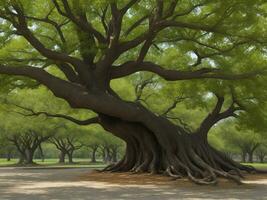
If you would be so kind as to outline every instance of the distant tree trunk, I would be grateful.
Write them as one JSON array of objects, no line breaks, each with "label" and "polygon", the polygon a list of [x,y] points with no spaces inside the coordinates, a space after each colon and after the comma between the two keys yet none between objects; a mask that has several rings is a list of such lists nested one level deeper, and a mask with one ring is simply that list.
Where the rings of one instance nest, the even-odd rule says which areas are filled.
[{"label": "distant tree trunk", "polygon": [[30,149],[26,149],[26,162],[24,163],[29,164],[33,164],[34,162],[33,163],[34,150]]},{"label": "distant tree trunk", "polygon": [[234,155],[233,153],[229,152],[225,152],[226,155],[231,159],[233,159]]},{"label": "distant tree trunk", "polygon": [[253,163],[253,157],[254,153],[256,150],[260,145],[260,143],[255,143],[257,144],[254,144],[250,150],[248,152],[249,158],[249,162],[252,163]]},{"label": "distant tree trunk", "polygon": [[64,162],[65,164],[65,159],[66,153],[62,150],[61,149],[59,156],[59,163],[63,164]]},{"label": "distant tree trunk", "polygon": [[41,157],[42,162],[44,162],[45,158],[41,144],[38,146],[38,147]]},{"label": "distant tree trunk", "polygon": [[20,153],[20,155],[19,159],[18,164],[23,164],[25,162],[26,156],[25,154]]},{"label": "distant tree trunk", "polygon": [[242,163],[246,163],[246,155],[247,153],[243,151],[241,154],[241,161]]},{"label": "distant tree trunk", "polygon": [[118,161],[117,158],[117,149],[114,149],[112,153],[112,162],[116,163]]},{"label": "distant tree trunk", "polygon": [[264,163],[264,159],[265,155],[260,155],[259,158],[260,162],[263,163]]},{"label": "distant tree trunk", "polygon": [[267,154],[267,153],[263,151],[259,151],[257,152],[256,153],[257,157],[261,163],[264,163],[264,159]]},{"label": "distant tree trunk", "polygon": [[111,162],[112,160],[112,153],[110,149],[110,148],[107,147],[106,149],[107,153],[106,154],[106,158],[107,162]]},{"label": "distant tree trunk", "polygon": [[91,161],[92,163],[96,163],[96,156],[97,148],[92,148],[92,154]]},{"label": "distant tree trunk", "polygon": [[107,160],[106,159],[106,148],[103,148],[102,151],[102,160],[105,164]]},{"label": "distant tree trunk", "polygon": [[248,152],[248,159],[249,163],[253,163],[253,151],[249,151],[251,152]]},{"label": "distant tree trunk", "polygon": [[6,155],[6,158],[8,162],[11,161],[12,154],[11,151],[8,151]]},{"label": "distant tree trunk", "polygon": [[74,163],[73,160],[73,151],[69,151],[67,154],[69,163]]}]

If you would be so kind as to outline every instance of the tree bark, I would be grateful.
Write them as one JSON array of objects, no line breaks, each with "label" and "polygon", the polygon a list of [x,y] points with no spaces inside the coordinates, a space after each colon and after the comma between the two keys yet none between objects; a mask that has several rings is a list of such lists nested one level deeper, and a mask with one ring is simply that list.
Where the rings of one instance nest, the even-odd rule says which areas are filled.
[{"label": "tree bark", "polygon": [[96,156],[97,148],[92,148],[91,158],[91,162],[94,163],[96,163]]},{"label": "tree bark", "polygon": [[65,152],[61,150],[59,156],[59,162],[60,164],[64,164],[65,163],[65,159],[66,153]]},{"label": "tree bark", "polygon": [[20,164],[24,164],[24,163],[26,159],[26,155],[21,153],[20,154],[20,155],[18,163],[20,166]]},{"label": "tree bark", "polygon": [[109,147],[106,147],[106,159],[105,157],[106,161],[107,162],[111,162],[112,158],[111,152]]},{"label": "tree bark", "polygon": [[259,156],[260,162],[263,163],[264,163],[264,161],[265,155],[263,156]]},{"label": "tree bark", "polygon": [[[135,173],[141,172],[160,173],[165,173],[175,178],[186,176],[195,183],[200,184],[217,184],[217,176],[222,176],[233,180],[238,183],[240,183],[240,177],[242,177],[241,170],[251,171],[254,169],[239,164],[232,160],[224,154],[216,150],[208,144],[206,137],[203,137],[203,133],[187,133],[175,126],[167,124],[165,119],[155,122],[151,121],[151,123],[157,123],[153,126],[160,128],[162,134],[154,133],[143,125],[138,123],[127,122],[120,119],[110,117],[101,115],[101,124],[105,129],[126,142],[127,146],[124,158],[116,164],[109,165],[105,170],[110,171],[131,171]],[[232,174],[233,171],[235,175]]]},{"label": "tree bark", "polygon": [[246,157],[247,153],[243,151],[241,154],[241,161],[242,163],[246,163]]},{"label": "tree bark", "polygon": [[118,161],[117,158],[117,149],[114,149],[112,152],[112,162],[116,163]]},{"label": "tree bark", "polygon": [[42,162],[44,162],[45,158],[45,157],[41,143],[38,147],[40,154]]},{"label": "tree bark", "polygon": [[26,157],[25,164],[33,164],[34,162],[33,163],[34,150],[30,149],[26,149]]},{"label": "tree bark", "polygon": [[9,150],[6,155],[6,158],[8,162],[11,161],[12,154]]},{"label": "tree bark", "polygon": [[106,154],[106,149],[107,148],[103,147],[102,152],[102,159],[103,163],[106,163],[107,161],[107,157],[106,159],[107,155],[106,157],[107,152]]},{"label": "tree bark", "polygon": [[68,153],[67,151],[68,160],[70,164],[74,163],[73,160],[73,152],[69,151]]},{"label": "tree bark", "polygon": [[248,159],[249,163],[253,163],[253,152],[248,152]]}]

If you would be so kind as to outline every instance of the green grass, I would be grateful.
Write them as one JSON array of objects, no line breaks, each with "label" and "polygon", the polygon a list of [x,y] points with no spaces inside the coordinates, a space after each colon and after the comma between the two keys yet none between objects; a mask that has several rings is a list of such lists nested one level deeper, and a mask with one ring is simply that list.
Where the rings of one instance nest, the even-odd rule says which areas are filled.
[{"label": "green grass", "polygon": [[8,161],[4,158],[0,158],[0,166],[3,166],[15,164],[17,163],[17,159],[13,159],[10,161]]},{"label": "green grass", "polygon": [[[96,163],[90,163],[90,159],[76,158],[73,159],[75,163],[76,164],[68,164],[68,163],[61,165],[62,164],[58,164],[58,159],[56,158],[53,159],[45,159],[44,163],[43,161],[39,159],[35,159],[34,162],[35,162],[39,165],[45,167],[67,167],[71,168],[76,167],[81,167],[98,168],[102,168],[106,166],[106,164],[105,164],[100,161]],[[11,166],[15,165],[18,161],[18,159],[11,159],[11,161],[8,161],[4,158],[0,158],[0,167]],[[254,166],[255,168],[262,169],[266,169],[267,171],[267,163],[244,163],[242,164]]]},{"label": "green grass", "polygon": [[[35,159],[34,162],[41,166],[46,167],[65,167],[69,168],[76,167],[81,167],[98,168],[102,168],[106,166],[107,165],[103,163],[99,161],[100,162],[94,163],[90,163],[89,159],[74,158],[73,161],[76,163],[72,164],[68,164],[67,162],[64,164],[58,164],[58,159],[45,159],[44,163],[43,161],[39,159]],[[0,158],[0,167],[15,166],[18,161],[18,159],[11,159],[11,161],[8,161],[4,158]]]},{"label": "green grass", "polygon": [[266,169],[267,171],[267,163],[241,163],[245,165],[250,165],[258,169]]}]

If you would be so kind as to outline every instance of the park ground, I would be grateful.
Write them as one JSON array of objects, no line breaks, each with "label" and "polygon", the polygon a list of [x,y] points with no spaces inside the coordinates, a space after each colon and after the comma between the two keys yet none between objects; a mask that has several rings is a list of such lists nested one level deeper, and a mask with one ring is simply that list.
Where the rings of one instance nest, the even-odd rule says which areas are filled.
[{"label": "park ground", "polygon": [[239,185],[223,180],[222,179],[220,184],[216,186],[200,186],[194,185],[185,180],[170,181],[169,178],[160,176],[140,175],[101,173],[97,172],[90,167],[68,168],[57,168],[49,167],[30,168],[4,167],[0,167],[0,199],[3,200],[77,200],[128,200],[136,199],[155,200],[173,200],[177,199],[194,200],[201,199],[206,200],[217,199],[246,200],[257,199],[262,200],[267,199],[267,176],[254,175],[247,177],[244,184]]}]

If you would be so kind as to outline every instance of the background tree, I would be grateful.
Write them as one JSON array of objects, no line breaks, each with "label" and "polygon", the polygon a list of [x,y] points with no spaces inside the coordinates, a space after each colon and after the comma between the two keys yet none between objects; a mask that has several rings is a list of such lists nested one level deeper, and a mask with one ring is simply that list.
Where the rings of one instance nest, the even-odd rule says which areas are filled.
[{"label": "background tree", "polygon": [[256,149],[255,154],[260,162],[263,163],[265,162],[265,159],[267,155],[267,150],[266,143],[265,143],[261,145],[260,144],[259,148]]},{"label": "background tree", "polygon": [[[0,135],[0,153],[1,157],[5,157],[7,160],[8,161],[9,161],[14,157],[16,152],[14,147],[8,140],[4,135],[3,133],[1,134]],[[5,130],[1,130],[2,133]]]},{"label": "background tree", "polygon": [[5,113],[1,112],[2,120],[0,125],[2,130],[1,135],[13,145],[15,146],[17,150],[20,154],[20,158],[19,163],[22,164],[33,164],[33,160],[34,154],[41,144],[49,139],[53,134],[52,130],[56,127],[45,122],[39,118],[31,118],[33,119],[26,118],[15,113]]},{"label": "background tree", "polygon": [[69,157],[68,158],[69,163],[74,163],[73,159],[73,155],[75,151],[81,148],[82,148],[83,144],[82,145],[83,137],[82,133],[80,129],[76,127],[72,127],[65,124],[66,125],[61,126],[60,128],[57,132],[49,141],[53,144],[54,144],[56,148],[60,151],[59,158],[59,163],[65,163],[65,156]]},{"label": "background tree", "polygon": [[94,131],[89,132],[89,130],[85,140],[83,140],[83,144],[89,151],[90,156],[92,164],[97,162],[97,153],[100,149],[100,148],[102,141],[101,135],[98,132]]}]

